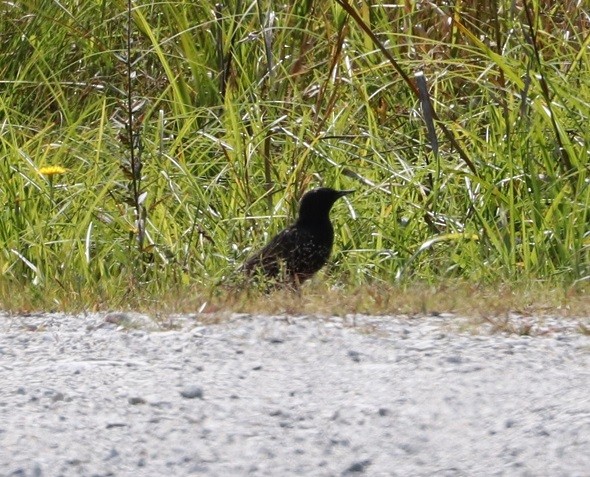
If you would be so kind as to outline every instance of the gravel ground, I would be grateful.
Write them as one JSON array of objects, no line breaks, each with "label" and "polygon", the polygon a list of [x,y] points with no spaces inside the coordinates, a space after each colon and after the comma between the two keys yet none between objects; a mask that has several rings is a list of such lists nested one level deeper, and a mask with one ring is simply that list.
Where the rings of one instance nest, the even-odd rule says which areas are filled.
[{"label": "gravel ground", "polygon": [[73,316],[50,314],[21,317],[0,315],[0,476],[293,476],[590,476],[590,338],[577,330],[574,321],[536,320],[530,328],[537,336],[461,333],[463,319],[451,316],[413,318],[403,317],[293,318],[262,316],[230,315],[220,324],[203,325],[198,316],[178,317],[162,326],[140,315],[111,314]]}]

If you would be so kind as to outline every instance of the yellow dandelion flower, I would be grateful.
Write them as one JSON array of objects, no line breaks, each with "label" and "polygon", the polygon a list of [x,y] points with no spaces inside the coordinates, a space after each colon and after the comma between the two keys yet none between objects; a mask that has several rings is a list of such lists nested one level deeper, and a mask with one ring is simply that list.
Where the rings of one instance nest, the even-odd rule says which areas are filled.
[{"label": "yellow dandelion flower", "polygon": [[65,173],[69,170],[65,168],[60,166],[45,166],[38,169],[38,173],[42,175],[48,176],[50,177],[54,175],[63,174]]}]

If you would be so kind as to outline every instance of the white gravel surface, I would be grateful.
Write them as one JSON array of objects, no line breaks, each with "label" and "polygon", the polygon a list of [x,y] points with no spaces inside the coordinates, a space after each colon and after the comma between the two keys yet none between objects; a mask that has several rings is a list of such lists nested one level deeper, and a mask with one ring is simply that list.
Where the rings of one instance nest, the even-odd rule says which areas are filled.
[{"label": "white gravel surface", "polygon": [[412,318],[402,317],[295,318],[233,315],[220,324],[203,325],[197,316],[178,317],[162,326],[142,316],[120,314],[76,316],[48,314],[21,317],[0,315],[0,476],[356,476],[590,476],[590,337],[576,330],[576,323],[547,319],[533,323],[536,336],[461,333],[461,319],[453,316]]}]

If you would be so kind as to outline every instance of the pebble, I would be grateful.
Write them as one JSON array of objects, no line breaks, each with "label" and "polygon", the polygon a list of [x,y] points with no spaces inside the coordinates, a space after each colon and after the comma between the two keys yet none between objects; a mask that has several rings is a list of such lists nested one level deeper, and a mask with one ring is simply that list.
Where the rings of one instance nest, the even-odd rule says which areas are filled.
[{"label": "pebble", "polygon": [[130,397],[128,400],[129,404],[134,405],[145,404],[146,402],[146,400],[144,398],[140,397]]},{"label": "pebble", "polygon": [[346,476],[346,475],[362,473],[365,472],[370,465],[371,464],[371,460],[367,459],[365,460],[356,462],[350,465],[350,466],[341,474]]},{"label": "pebble", "polygon": [[197,385],[194,385],[186,387],[180,391],[180,395],[185,398],[190,399],[198,398],[201,399],[203,398],[203,389],[201,386]]}]

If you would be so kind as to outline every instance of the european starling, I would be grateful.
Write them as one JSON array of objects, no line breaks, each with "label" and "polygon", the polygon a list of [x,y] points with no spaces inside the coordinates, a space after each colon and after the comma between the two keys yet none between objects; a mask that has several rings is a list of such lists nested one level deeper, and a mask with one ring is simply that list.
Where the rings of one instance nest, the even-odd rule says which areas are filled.
[{"label": "european starling", "polygon": [[267,245],[248,259],[244,265],[245,272],[249,275],[261,274],[267,278],[289,283],[295,287],[311,277],[325,265],[329,258],[333,244],[334,232],[329,216],[330,211],[336,200],[354,191],[350,190],[337,191],[330,188],[319,188],[305,193],[300,203],[299,215],[295,224],[287,228],[274,237]]}]

